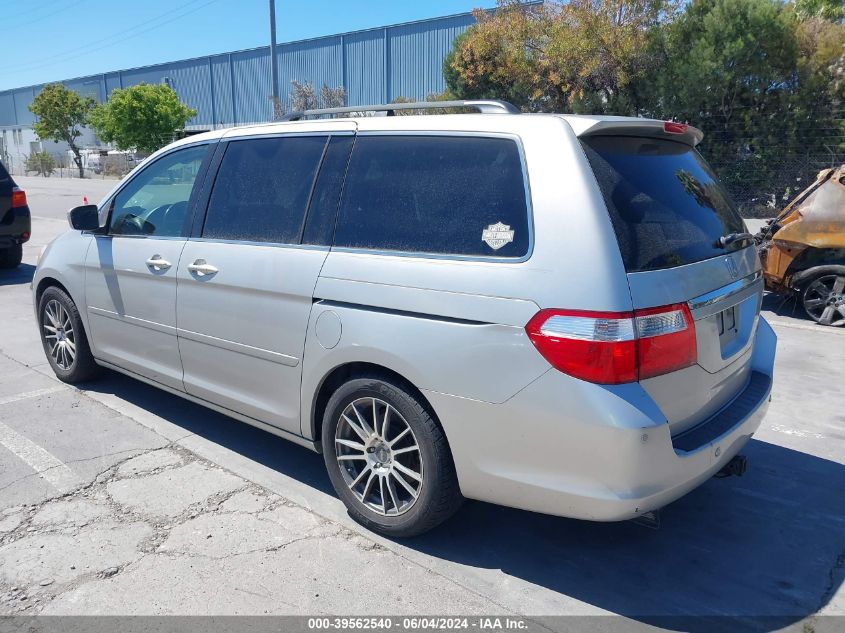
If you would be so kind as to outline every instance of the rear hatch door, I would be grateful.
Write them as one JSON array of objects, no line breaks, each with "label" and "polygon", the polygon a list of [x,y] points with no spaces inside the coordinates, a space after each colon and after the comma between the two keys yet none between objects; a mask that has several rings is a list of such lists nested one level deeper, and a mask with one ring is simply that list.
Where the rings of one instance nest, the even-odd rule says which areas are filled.
[{"label": "rear hatch door", "polygon": [[740,239],[724,247],[719,238],[746,232],[745,225],[708,165],[689,141],[667,138],[661,126],[655,136],[645,136],[643,127],[635,128],[640,136],[613,134],[582,135],[581,140],[604,197],[619,244],[635,310],[687,302],[694,320],[698,352],[696,365],[640,382],[668,418],[673,437],[714,415],[743,391],[750,378],[750,359],[761,303],[763,286],[759,261],[752,242]]}]

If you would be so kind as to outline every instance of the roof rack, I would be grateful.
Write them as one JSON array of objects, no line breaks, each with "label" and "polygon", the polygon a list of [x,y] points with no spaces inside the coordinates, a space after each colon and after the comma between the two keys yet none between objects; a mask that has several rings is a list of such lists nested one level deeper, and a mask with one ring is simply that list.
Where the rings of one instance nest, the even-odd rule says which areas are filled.
[{"label": "roof rack", "polygon": [[415,102],[354,106],[296,111],[287,114],[281,117],[280,121],[297,121],[307,117],[338,114],[347,114],[363,112],[387,112],[387,116],[392,116],[396,110],[442,109],[459,107],[474,108],[480,113],[519,114],[520,110],[512,104],[504,101],[496,100],[455,100],[453,101]]}]

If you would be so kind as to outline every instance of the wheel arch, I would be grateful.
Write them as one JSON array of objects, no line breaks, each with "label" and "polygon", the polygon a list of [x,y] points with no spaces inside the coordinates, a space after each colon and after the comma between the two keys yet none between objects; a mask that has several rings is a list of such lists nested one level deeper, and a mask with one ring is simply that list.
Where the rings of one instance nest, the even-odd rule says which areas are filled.
[{"label": "wheel arch", "polygon": [[321,439],[323,419],[328,401],[336,389],[346,382],[356,377],[376,375],[384,377],[404,388],[419,401],[443,431],[445,437],[446,432],[434,408],[419,388],[404,376],[398,372],[383,365],[371,362],[353,361],[336,366],[323,377],[313,395],[309,425],[311,436],[320,452],[322,452]]},{"label": "wheel arch", "polygon": [[789,285],[795,289],[800,289],[801,284],[810,276],[814,276],[812,271],[820,267],[831,266],[845,266],[845,248],[821,248],[809,246],[800,252],[790,264],[785,272],[784,277],[789,279]]},{"label": "wheel arch", "polygon": [[50,287],[58,288],[68,295],[76,306],[92,353],[96,356],[96,346],[91,335],[91,329],[89,321],[87,307],[81,298],[84,294],[84,285],[70,283],[72,279],[66,279],[60,274],[52,269],[37,271],[37,276],[33,283],[33,306],[36,322],[40,322],[38,311],[41,298],[46,290]]},{"label": "wheel arch", "polygon": [[46,275],[39,280],[35,290],[35,298],[36,310],[41,298],[41,297],[48,287],[54,286],[57,287],[67,294],[77,305],[77,309],[80,307],[73,295],[64,283],[54,276]]}]

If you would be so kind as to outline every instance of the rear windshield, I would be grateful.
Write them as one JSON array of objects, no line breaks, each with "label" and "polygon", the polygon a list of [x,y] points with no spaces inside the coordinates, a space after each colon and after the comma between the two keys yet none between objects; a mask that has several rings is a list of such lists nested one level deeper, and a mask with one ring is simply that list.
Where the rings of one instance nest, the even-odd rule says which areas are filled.
[{"label": "rear windshield", "polygon": [[612,221],[627,272],[645,271],[685,265],[717,256],[747,246],[747,242],[736,242],[725,249],[716,243],[721,236],[746,230],[735,208],[708,165],[695,149],[683,143],[660,139],[631,137],[595,136],[582,139],[582,143],[599,185]]}]

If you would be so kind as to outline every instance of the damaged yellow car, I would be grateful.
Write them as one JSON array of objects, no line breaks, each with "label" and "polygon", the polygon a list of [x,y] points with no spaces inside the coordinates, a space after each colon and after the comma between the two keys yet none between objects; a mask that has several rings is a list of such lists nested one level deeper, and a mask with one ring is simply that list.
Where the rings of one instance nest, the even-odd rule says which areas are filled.
[{"label": "damaged yellow car", "polygon": [[783,294],[796,295],[809,317],[821,324],[831,326],[845,326],[845,164],[836,169],[827,169],[820,172],[813,184],[796,197],[776,218],[770,221],[755,237],[763,266],[764,279],[767,289]]}]

